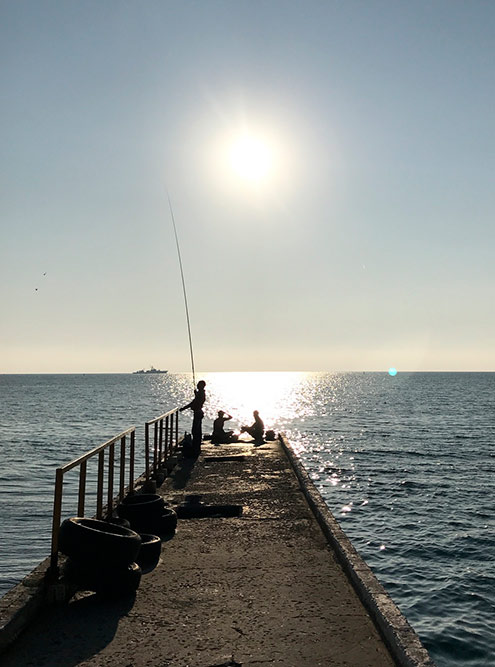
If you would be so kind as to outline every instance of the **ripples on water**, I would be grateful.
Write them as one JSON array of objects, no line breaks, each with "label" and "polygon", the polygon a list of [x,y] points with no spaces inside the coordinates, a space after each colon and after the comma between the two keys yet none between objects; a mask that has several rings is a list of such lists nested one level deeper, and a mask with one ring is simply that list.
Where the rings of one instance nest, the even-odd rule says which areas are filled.
[{"label": "ripples on water", "polygon": [[[219,373],[206,375],[208,395],[205,430],[209,428],[217,410],[224,409],[234,416],[234,426],[251,421],[253,408],[259,410],[267,428],[286,432],[324,498],[354,544],[407,617],[439,666],[491,665],[495,647],[494,510],[493,506],[495,374],[447,373],[381,374]],[[188,400],[192,384],[188,375],[152,376],[121,375],[1,376],[0,445],[3,463],[0,473],[0,512],[3,538],[0,571],[0,592],[6,591],[48,554],[55,468],[101,443],[133,424],[139,427],[137,443],[142,443],[143,422]],[[68,480],[64,510],[69,515],[75,511],[66,505],[73,502],[76,480]],[[190,421],[184,416],[181,426],[187,428]]]}]

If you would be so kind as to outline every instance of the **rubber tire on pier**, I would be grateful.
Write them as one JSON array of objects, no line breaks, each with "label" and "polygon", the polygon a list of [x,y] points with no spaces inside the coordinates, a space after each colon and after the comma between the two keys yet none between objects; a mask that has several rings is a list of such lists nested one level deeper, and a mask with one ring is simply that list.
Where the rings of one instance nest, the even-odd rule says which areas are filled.
[{"label": "rubber tire on pier", "polygon": [[141,538],[136,532],[128,528],[99,520],[81,517],[74,517],[65,520],[60,527],[59,536],[59,550],[71,559],[77,562],[92,561],[97,562],[102,567],[106,565],[115,566],[121,565],[126,566],[134,562],[139,551],[141,543]]},{"label": "rubber tire on pier", "polygon": [[117,525],[122,526],[127,528],[131,528],[131,526],[130,522],[126,519],[118,517],[112,517],[108,519],[106,519],[106,522]]},{"label": "rubber tire on pier", "polygon": [[138,555],[135,562],[147,573],[151,572],[157,565],[161,554],[161,538],[155,535],[142,533],[140,534],[141,540],[141,547]]},{"label": "rubber tire on pier", "polygon": [[164,535],[170,534],[175,532],[177,525],[178,520],[177,513],[173,509],[169,508],[165,508],[159,520],[158,525],[158,530],[159,534]]},{"label": "rubber tire on pier", "polygon": [[134,520],[131,524],[133,529],[140,533],[149,533],[159,535],[167,535],[172,533],[176,530],[177,524],[177,514],[172,508],[162,508],[160,515],[156,516],[144,516],[138,520]]},{"label": "rubber tire on pier", "polygon": [[93,591],[99,595],[112,598],[123,597],[133,594],[138,588],[141,580],[142,572],[141,567],[135,562],[126,565],[112,566],[107,565],[103,566],[98,562],[90,561],[84,563],[68,559],[64,567],[63,574],[66,579],[77,586],[79,590]]},{"label": "rubber tire on pier", "polygon": [[200,503],[184,503],[176,507],[177,516],[181,519],[206,518],[213,517],[229,518],[242,516],[243,511],[243,505],[212,505]]},{"label": "rubber tire on pier", "polygon": [[164,508],[164,500],[157,494],[138,494],[128,496],[118,505],[117,510],[118,516],[129,520],[132,526],[141,524],[146,520],[161,516]]}]

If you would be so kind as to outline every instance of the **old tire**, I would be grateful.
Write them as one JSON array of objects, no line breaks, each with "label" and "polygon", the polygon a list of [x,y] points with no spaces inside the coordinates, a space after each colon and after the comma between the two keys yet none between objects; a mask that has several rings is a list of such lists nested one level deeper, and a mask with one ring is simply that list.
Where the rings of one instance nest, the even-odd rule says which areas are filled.
[{"label": "old tire", "polygon": [[92,561],[102,566],[109,565],[121,565],[126,566],[134,562],[139,551],[141,543],[141,539],[137,533],[128,528],[96,519],[75,517],[65,520],[61,525],[59,535],[59,550],[74,561],[79,562]]},{"label": "old tire", "polygon": [[167,535],[174,532],[177,526],[177,514],[172,508],[163,508],[159,516],[145,517],[135,521],[131,525],[134,530],[139,533],[149,533],[159,535]]},{"label": "old tire", "polygon": [[127,596],[134,593],[139,586],[142,574],[141,567],[135,562],[125,565],[111,566],[107,565],[103,566],[99,562],[89,561],[84,563],[69,559],[66,563],[64,569],[64,575],[67,580],[82,590],[92,591],[102,596],[114,598]]},{"label": "old tire", "polygon": [[112,517],[108,519],[105,520],[109,523],[121,526],[128,528],[132,528],[130,522],[126,519],[118,517]]},{"label": "old tire", "polygon": [[137,494],[126,497],[118,506],[117,511],[118,516],[129,520],[131,525],[142,523],[143,520],[155,518],[160,516],[164,507],[164,500],[157,494]]},{"label": "old tire", "polygon": [[161,538],[155,535],[140,533],[141,541],[141,546],[136,562],[146,573],[150,572],[157,566],[161,553]]},{"label": "old tire", "polygon": [[166,535],[175,532],[177,525],[177,519],[178,521],[177,513],[172,509],[166,507],[160,518],[158,524],[158,531],[160,535]]},{"label": "old tire", "polygon": [[243,511],[243,506],[239,505],[211,505],[200,503],[185,503],[180,505],[176,508],[177,514],[180,519],[208,518],[211,517],[220,517],[224,518],[237,517],[241,516]]}]

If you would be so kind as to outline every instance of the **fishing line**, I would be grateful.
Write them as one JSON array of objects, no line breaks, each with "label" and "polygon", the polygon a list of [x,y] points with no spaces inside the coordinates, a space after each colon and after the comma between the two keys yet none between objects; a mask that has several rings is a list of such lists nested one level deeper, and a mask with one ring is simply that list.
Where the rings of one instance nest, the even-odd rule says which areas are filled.
[{"label": "fishing line", "polygon": [[167,196],[172,220],[177,251],[181,276],[184,300],[187,324],[192,372],[194,388],[196,387],[194,359],[191,332],[190,320],[187,296],[182,261],[178,237],[174,214],[169,194],[167,191]]}]

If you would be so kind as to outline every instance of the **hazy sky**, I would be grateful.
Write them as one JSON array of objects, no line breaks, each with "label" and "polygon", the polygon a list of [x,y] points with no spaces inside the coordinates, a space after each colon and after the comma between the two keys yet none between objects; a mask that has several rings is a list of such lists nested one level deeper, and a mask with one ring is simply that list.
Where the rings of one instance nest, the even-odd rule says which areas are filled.
[{"label": "hazy sky", "polygon": [[495,3],[490,0],[182,1],[3,0],[0,4],[0,171],[1,279],[0,372],[121,372],[152,365],[176,371],[190,369],[181,282],[166,191],[170,192],[182,250],[197,370],[378,370],[495,370],[494,258],[495,222]]}]

